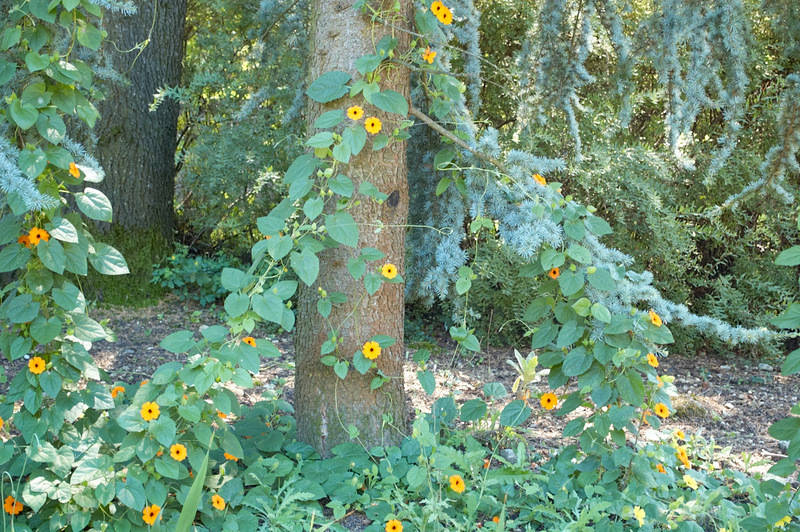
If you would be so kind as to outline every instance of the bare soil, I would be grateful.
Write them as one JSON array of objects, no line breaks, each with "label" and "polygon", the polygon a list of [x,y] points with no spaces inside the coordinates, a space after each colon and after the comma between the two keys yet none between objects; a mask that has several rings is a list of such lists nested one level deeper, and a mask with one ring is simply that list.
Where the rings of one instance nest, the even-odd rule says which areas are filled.
[{"label": "bare soil", "polygon": [[[800,401],[800,376],[781,376],[778,364],[760,369],[757,361],[701,356],[671,356],[660,359],[659,374],[674,375],[679,395],[673,399],[674,413],[661,426],[668,431],[683,430],[688,437],[699,435],[721,447],[715,454],[722,466],[763,472],[786,454],[768,433],[768,426],[789,414],[790,408]],[[107,319],[118,337],[116,343],[97,342],[91,351],[100,367],[109,373],[112,379],[132,383],[146,379],[163,363],[182,358],[160,348],[159,344],[168,334],[183,329],[199,331],[201,327],[220,323],[219,309],[206,309],[171,296],[155,306],[139,309],[120,307],[92,309],[90,313],[94,319]],[[458,403],[481,396],[484,383],[499,381],[510,391],[517,374],[506,361],[514,358],[511,348],[490,348],[472,358],[453,357],[452,345],[442,342],[428,365],[436,377],[437,386],[433,397],[423,391],[416,378],[417,366],[411,362],[413,349],[408,348],[405,375],[411,410],[428,411],[435,400],[451,394]],[[267,387],[282,389],[283,397],[291,402],[293,398],[293,340],[286,334],[272,338],[284,356],[264,360],[255,388],[238,394],[244,403],[255,403]],[[556,417],[532,404],[537,414],[523,426],[527,436],[544,455],[566,444],[560,433],[571,416]],[[9,379],[27,364],[26,359],[10,363],[3,361]],[[500,409],[514,397],[508,397],[491,406]],[[643,437],[657,439],[658,434],[650,429]],[[537,385],[542,392],[548,387],[544,378]],[[0,393],[4,392],[7,385],[0,385]]]}]

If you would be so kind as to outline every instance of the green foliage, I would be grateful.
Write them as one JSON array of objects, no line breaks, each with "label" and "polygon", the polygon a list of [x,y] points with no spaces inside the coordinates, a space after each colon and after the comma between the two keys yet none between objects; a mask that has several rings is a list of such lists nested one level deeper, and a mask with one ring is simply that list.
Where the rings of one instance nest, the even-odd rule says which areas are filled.
[{"label": "green foliage", "polygon": [[238,268],[242,266],[238,260],[220,251],[210,257],[190,255],[188,246],[176,244],[175,252],[163,260],[161,264],[153,270],[151,282],[174,292],[183,300],[190,299],[197,301],[203,306],[210,305],[228,294],[221,281],[222,272],[226,268]]}]

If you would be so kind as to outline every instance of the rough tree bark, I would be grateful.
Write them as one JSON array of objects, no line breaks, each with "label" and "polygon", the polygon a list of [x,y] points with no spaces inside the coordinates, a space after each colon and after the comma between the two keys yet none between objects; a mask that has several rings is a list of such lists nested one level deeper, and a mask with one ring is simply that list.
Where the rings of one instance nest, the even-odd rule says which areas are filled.
[{"label": "rough tree bark", "polygon": [[[384,284],[372,297],[366,293],[362,279],[354,281],[347,268],[347,260],[358,255],[358,250],[342,246],[320,253],[320,277],[313,287],[300,290],[296,339],[296,378],[295,401],[298,437],[316,448],[322,456],[329,456],[332,447],[350,440],[347,429],[352,424],[360,430],[359,442],[367,446],[398,444],[408,430],[408,414],[403,381],[404,344],[403,339],[404,309],[404,288],[402,284]],[[359,224],[359,247],[376,247],[403,273],[408,194],[405,142],[398,142],[373,153],[370,134],[367,145],[343,170],[352,179],[357,190],[361,181],[367,180],[391,197],[381,205],[366,197],[350,212]],[[353,10],[353,0],[316,0],[312,4],[310,82],[325,72],[339,70],[358,77],[354,62],[359,56],[374,53],[374,44],[391,30],[381,26],[373,26],[368,17]],[[383,351],[376,361],[379,369],[392,380],[370,393],[370,383],[375,374],[371,371],[362,377],[352,366],[345,380],[338,379],[330,367],[321,364],[320,347],[327,339],[328,328],[316,309],[319,286],[329,292],[338,291],[348,295],[347,304],[335,305],[329,319],[345,340],[340,347],[341,358],[350,359],[371,336],[378,334],[392,336],[398,342]],[[359,105],[365,109],[364,117],[377,116],[383,123],[384,133],[394,128],[399,116],[388,116],[358,96],[354,99],[345,98],[323,105],[310,102],[307,119],[310,126],[322,112]],[[405,69],[394,69],[381,74],[380,89],[391,89],[409,97],[409,75]],[[410,21],[412,6],[410,0],[401,0],[401,14]],[[407,33],[395,32],[400,49],[407,49],[409,38]],[[378,219],[388,227],[377,233],[371,225]],[[393,5],[393,0],[383,0],[387,9]]]},{"label": "rough tree bark", "polygon": [[[113,57],[116,70],[129,80],[131,84],[112,84],[106,95],[107,99],[98,106],[101,116],[95,131],[98,139],[96,154],[106,173],[106,179],[98,186],[110,199],[114,209],[114,225],[127,229],[157,230],[167,243],[172,241],[175,158],[179,105],[171,100],[165,100],[153,113],[149,109],[155,95],[162,87],[179,85],[184,51],[184,27],[186,18],[187,0],[141,0],[136,2],[138,10],[133,16],[107,11],[104,18],[104,27],[109,33],[104,50]],[[147,41],[142,50],[136,47]]]}]

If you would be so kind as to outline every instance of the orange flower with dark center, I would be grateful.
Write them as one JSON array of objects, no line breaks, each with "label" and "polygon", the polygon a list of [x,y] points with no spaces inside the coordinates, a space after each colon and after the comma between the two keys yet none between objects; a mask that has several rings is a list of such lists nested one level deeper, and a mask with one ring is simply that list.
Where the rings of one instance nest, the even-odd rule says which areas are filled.
[{"label": "orange flower with dark center", "polygon": [[142,519],[148,524],[152,526],[155,522],[159,516],[159,513],[161,509],[160,506],[153,504],[153,505],[144,507]]},{"label": "orange flower with dark center", "polygon": [[348,117],[352,120],[356,121],[360,119],[363,115],[364,111],[362,107],[355,105],[357,106],[352,106],[348,108],[347,113]]},{"label": "orange flower with dark center", "polygon": [[560,272],[559,268],[555,267],[556,268],[552,268],[548,273],[548,276],[555,280],[556,279],[560,276]]},{"label": "orange flower with dark center", "polygon": [[220,495],[216,494],[212,496],[212,504],[216,509],[220,510],[224,510],[226,504],[224,500]]},{"label": "orange flower with dark center", "polygon": [[444,4],[441,1],[437,0],[431,4],[431,11],[438,17],[439,15],[445,8]]},{"label": "orange flower with dark center", "polygon": [[365,127],[366,131],[372,134],[376,134],[380,132],[382,127],[381,121],[376,117],[371,117],[366,119],[364,128]]},{"label": "orange flower with dark center", "polygon": [[362,349],[362,352],[365,358],[372,360],[376,359],[380,355],[381,351],[381,347],[376,341],[370,341],[365,343]]},{"label": "orange flower with dark center", "polygon": [[427,46],[426,50],[422,53],[423,60],[427,61],[430,64],[432,64],[437,54],[437,52],[433,51],[431,51],[430,46]]},{"label": "orange flower with dark center", "polygon": [[78,167],[75,162],[70,162],[69,167],[69,172],[73,177],[78,178],[80,177],[80,171]]},{"label": "orange flower with dark center", "polygon": [[242,339],[243,342],[253,347],[257,347],[257,345],[256,341],[253,337],[249,336]]},{"label": "orange flower with dark center", "polygon": [[652,324],[658,327],[662,326],[662,321],[659,315],[655,312],[653,310],[649,310],[648,313]]},{"label": "orange flower with dark center", "polygon": [[388,279],[394,279],[397,275],[397,267],[391,263],[387,263],[382,267],[381,271],[382,275]]},{"label": "orange flower with dark center", "polygon": [[18,238],[17,242],[22,245],[30,249],[31,248],[31,244],[30,239],[28,235],[22,235]]},{"label": "orange flower with dark center", "polygon": [[30,230],[28,238],[32,245],[38,245],[41,240],[49,241],[50,237],[49,233],[46,230],[35,227]]},{"label": "orange flower with dark center", "polygon": [[15,515],[20,513],[22,511],[23,507],[22,503],[18,501],[13,497],[9,495],[6,498],[4,502],[4,508],[5,512],[11,515]]},{"label": "orange flower with dark center", "polygon": [[450,486],[452,490],[458,493],[462,493],[465,489],[465,483],[460,475],[453,475],[449,477]]},{"label": "orange flower with dark center", "polygon": [[655,353],[649,353],[648,352],[647,357],[648,364],[655,368],[659,366],[659,362],[657,358],[654,354]]},{"label": "orange flower with dark center", "polygon": [[663,403],[657,403],[654,409],[656,414],[661,417],[664,418],[668,418],[669,416],[669,410],[667,406]]},{"label": "orange flower with dark center", "polygon": [[666,473],[665,469],[662,464],[657,464],[656,466],[658,471],[663,474],[667,474]]},{"label": "orange flower with dark center", "polygon": [[403,528],[402,524],[398,519],[393,519],[388,521],[385,527],[385,532],[402,532]]},{"label": "orange flower with dark center", "polygon": [[541,175],[537,173],[532,176],[535,181],[539,184],[543,186],[546,186],[546,180]]},{"label": "orange flower with dark center", "polygon": [[437,19],[444,25],[450,25],[453,20],[453,16],[451,10],[445,6],[442,6],[442,10],[440,12],[437,16]]},{"label": "orange flower with dark center", "polygon": [[146,421],[154,420],[158,418],[160,414],[160,410],[158,405],[154,402],[147,402],[142,405],[141,414],[142,418]]},{"label": "orange flower with dark center", "polygon": [[177,461],[183,461],[187,456],[187,450],[185,446],[181,444],[173,444],[170,449],[170,456]]},{"label": "orange flower with dark center", "polygon": [[553,409],[557,404],[557,396],[553,393],[548,392],[542,395],[540,399],[541,406],[547,410]]},{"label": "orange flower with dark center", "polygon": [[116,398],[118,394],[122,393],[123,395],[125,391],[125,388],[121,386],[117,386],[112,389],[110,393],[111,393],[112,398]]},{"label": "orange flower with dark center", "polygon": [[44,360],[40,356],[35,356],[29,361],[28,365],[30,372],[37,375],[42,373],[45,369],[46,365]]},{"label": "orange flower with dark center", "polygon": [[236,457],[226,452],[224,452],[224,457],[228,460],[237,461],[240,460]]},{"label": "orange flower with dark center", "polygon": [[676,438],[681,440],[685,440],[686,439],[685,434],[682,430],[677,430],[675,433]]}]

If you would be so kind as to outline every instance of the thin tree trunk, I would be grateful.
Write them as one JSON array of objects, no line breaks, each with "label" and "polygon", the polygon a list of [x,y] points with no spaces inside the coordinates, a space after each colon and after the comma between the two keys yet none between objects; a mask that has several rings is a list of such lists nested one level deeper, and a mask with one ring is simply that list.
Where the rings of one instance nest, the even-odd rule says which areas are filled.
[{"label": "thin tree trunk", "polygon": [[[328,456],[335,446],[350,440],[347,428],[352,424],[360,431],[358,442],[366,446],[399,444],[408,428],[408,415],[403,380],[404,343],[403,338],[404,310],[404,288],[402,284],[385,284],[371,297],[365,291],[362,278],[355,282],[347,268],[348,259],[358,256],[358,250],[342,246],[320,253],[320,277],[315,285],[300,290],[296,342],[296,386],[295,403],[298,437],[316,448],[322,456]],[[395,264],[402,274],[404,266],[405,229],[408,207],[408,193],[405,143],[398,142],[373,153],[370,134],[367,145],[343,170],[352,180],[357,191],[361,181],[367,180],[391,197],[380,205],[368,197],[359,196],[361,202],[350,211],[359,226],[359,247],[375,247],[387,255],[385,261]],[[374,53],[374,44],[389,31],[381,26],[373,27],[368,17],[354,11],[352,0],[316,0],[312,5],[310,82],[325,72],[337,70],[350,73],[356,78],[355,60],[362,55]],[[335,326],[344,342],[340,347],[341,358],[350,360],[369,338],[378,334],[392,336],[398,342],[383,351],[376,361],[378,368],[391,380],[375,391],[370,392],[370,383],[375,375],[372,370],[362,377],[352,366],[345,380],[337,377],[330,367],[321,364],[321,345],[327,340],[328,326],[317,311],[318,286],[330,293],[336,291],[346,294],[348,302],[334,307],[328,321]],[[307,122],[311,125],[321,113],[334,109],[346,109],[352,105],[361,105],[365,111],[364,117],[377,116],[383,123],[383,132],[391,132],[398,119],[397,115],[388,116],[358,97],[354,99],[344,98],[322,105],[310,102]],[[382,73],[380,84],[383,90],[392,89],[408,97],[409,79],[407,70],[394,69]],[[401,14],[411,19],[411,1],[401,0]],[[397,33],[400,49],[408,49],[408,34]],[[372,224],[378,219],[387,227],[376,233]],[[368,268],[380,268],[382,263],[368,263]],[[390,8],[394,2],[386,0],[385,7]]]},{"label": "thin tree trunk", "polygon": [[[179,86],[184,49],[184,27],[186,18],[187,0],[142,0],[137,2],[138,12],[131,16],[108,11],[104,19],[104,27],[109,33],[105,50],[113,57],[116,70],[129,80],[130,84],[113,83],[99,109],[102,117],[97,124],[97,156],[106,173],[106,179],[98,186],[111,200],[114,210],[114,223],[124,228],[157,229],[166,241],[172,241],[175,157],[179,104],[168,98],[153,113],[149,109],[157,92],[167,86]],[[143,49],[136,48],[146,43]]]}]

